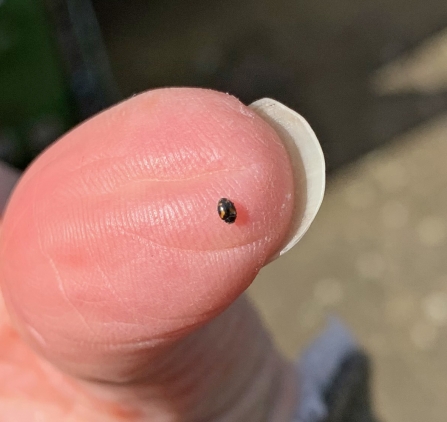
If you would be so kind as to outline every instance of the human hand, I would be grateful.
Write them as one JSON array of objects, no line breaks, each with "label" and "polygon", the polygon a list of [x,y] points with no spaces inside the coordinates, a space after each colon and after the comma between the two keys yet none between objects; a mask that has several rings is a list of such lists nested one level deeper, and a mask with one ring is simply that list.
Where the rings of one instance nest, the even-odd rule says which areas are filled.
[{"label": "human hand", "polygon": [[[261,268],[283,248],[300,224],[307,200],[305,190],[297,193],[297,182],[288,152],[275,131],[256,114],[230,96],[206,90],[174,89],[151,91],[124,102],[82,124],[45,151],[25,173],[11,197],[0,232],[0,281],[6,308],[0,300],[0,379],[0,421],[87,421],[289,421],[297,402],[295,373],[291,365],[279,355],[243,293]],[[216,205],[221,196],[234,200],[239,215],[231,226],[218,219]]]}]

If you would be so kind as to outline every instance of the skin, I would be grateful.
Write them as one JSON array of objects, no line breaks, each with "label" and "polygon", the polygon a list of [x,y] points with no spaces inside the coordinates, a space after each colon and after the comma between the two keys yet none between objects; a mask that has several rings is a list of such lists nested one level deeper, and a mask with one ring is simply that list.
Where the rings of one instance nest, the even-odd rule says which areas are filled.
[{"label": "skin", "polygon": [[[0,228],[0,323],[0,378],[9,380],[0,384],[0,421],[59,421],[289,421],[297,402],[296,381],[292,367],[278,353],[243,293],[269,259],[279,251],[291,225],[294,201],[292,169],[286,151],[273,129],[234,97],[209,90],[189,89],[162,89],[138,95],[98,115],[68,133],[38,157],[21,178],[10,197]],[[239,212],[235,224],[221,222],[215,207],[221,197],[231,198]],[[14,177],[0,168],[4,186]]]}]

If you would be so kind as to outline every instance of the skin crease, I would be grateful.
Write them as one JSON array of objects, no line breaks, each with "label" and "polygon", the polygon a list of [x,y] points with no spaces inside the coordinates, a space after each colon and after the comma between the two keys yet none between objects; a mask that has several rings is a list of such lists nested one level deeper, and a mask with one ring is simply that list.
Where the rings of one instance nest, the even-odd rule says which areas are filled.
[{"label": "skin crease", "polygon": [[[43,421],[115,421],[119,420],[158,421],[234,421],[289,420],[296,402],[293,371],[277,352],[245,297],[241,295],[268,259],[278,251],[291,223],[294,197],[291,165],[284,147],[271,127],[232,96],[212,91],[186,88],[154,90],[132,98],[83,123],[50,147],[28,169],[11,196],[0,231],[0,282],[6,308],[0,304],[0,378],[12,380],[0,386],[0,421],[30,421],[38,413]],[[230,225],[221,221],[215,208],[221,197],[232,199],[239,213],[236,222]]]}]

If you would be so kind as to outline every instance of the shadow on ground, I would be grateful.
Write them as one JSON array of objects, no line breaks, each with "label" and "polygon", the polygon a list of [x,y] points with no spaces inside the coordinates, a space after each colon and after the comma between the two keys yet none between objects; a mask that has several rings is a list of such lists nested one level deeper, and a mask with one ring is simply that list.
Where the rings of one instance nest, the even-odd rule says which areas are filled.
[{"label": "shadow on ground", "polygon": [[444,110],[447,106],[447,91],[428,94],[406,93],[395,96],[378,96],[372,88],[371,79],[373,72],[385,63],[411,50],[424,39],[447,25],[447,3],[442,0],[421,1],[379,0],[364,2],[353,0],[331,1],[253,0],[203,1],[154,1],[134,0],[127,2],[115,0],[95,0],[94,4],[110,55],[115,75],[125,96],[147,89],[163,86],[201,86],[214,88],[234,94],[246,103],[267,96],[277,99],[296,109],[310,121],[320,138],[331,170],[388,141],[397,134]]}]

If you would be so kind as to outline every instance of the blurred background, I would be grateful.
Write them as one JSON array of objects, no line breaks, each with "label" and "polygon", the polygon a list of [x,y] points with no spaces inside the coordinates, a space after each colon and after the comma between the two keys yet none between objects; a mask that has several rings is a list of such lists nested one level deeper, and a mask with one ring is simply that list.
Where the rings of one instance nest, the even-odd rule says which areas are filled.
[{"label": "blurred background", "polygon": [[328,164],[328,191],[321,210],[308,234],[291,252],[264,269],[249,291],[285,354],[294,358],[324,326],[328,314],[338,314],[349,326],[373,359],[373,395],[377,412],[385,422],[445,422],[447,411],[447,105],[447,2],[443,0],[371,0],[367,2],[351,0],[206,0],[185,1],[165,0],[0,0],[0,159],[22,169],[53,140],[79,122],[123,98],[146,89],[165,86],[201,86],[229,92],[247,103],[262,97],[272,97],[299,111],[313,126],[322,144]]}]

